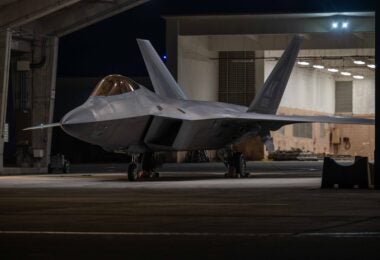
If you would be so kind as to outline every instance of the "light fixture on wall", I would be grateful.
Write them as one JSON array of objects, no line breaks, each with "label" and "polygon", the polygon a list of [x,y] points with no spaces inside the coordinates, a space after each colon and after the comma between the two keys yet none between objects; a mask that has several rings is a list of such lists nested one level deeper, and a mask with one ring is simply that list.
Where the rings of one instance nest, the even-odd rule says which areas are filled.
[{"label": "light fixture on wall", "polygon": [[324,69],[324,66],[322,65],[316,64],[312,66],[314,67],[312,68],[320,69]]},{"label": "light fixture on wall", "polygon": [[335,68],[329,68],[327,69],[329,72],[333,72],[334,73],[339,72],[339,70]]},{"label": "light fixture on wall", "polygon": [[366,63],[364,61],[360,60],[354,60],[353,63],[359,65],[365,65]]},{"label": "light fixture on wall", "polygon": [[306,61],[298,61],[297,64],[302,66],[306,66],[310,65],[310,63]]},{"label": "light fixture on wall", "polygon": [[347,21],[333,21],[331,24],[331,29],[335,30],[344,29],[348,29],[349,25],[349,22]]},{"label": "light fixture on wall", "polygon": [[360,75],[354,75],[353,78],[358,79],[364,79],[364,76]]},{"label": "light fixture on wall", "polygon": [[376,65],[375,67],[375,64],[367,64],[367,67],[374,69],[375,69]]},{"label": "light fixture on wall", "polygon": [[346,76],[351,76],[351,73],[346,71],[343,71],[339,74]]}]

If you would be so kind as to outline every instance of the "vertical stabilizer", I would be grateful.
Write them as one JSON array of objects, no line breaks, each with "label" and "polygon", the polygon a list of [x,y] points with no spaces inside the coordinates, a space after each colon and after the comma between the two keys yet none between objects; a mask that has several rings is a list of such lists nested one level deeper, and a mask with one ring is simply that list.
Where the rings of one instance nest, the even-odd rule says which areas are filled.
[{"label": "vertical stabilizer", "polygon": [[153,86],[156,94],[160,96],[179,99],[187,99],[186,95],[181,88],[177,83],[151,44],[148,40],[137,39],[138,44],[141,52]]},{"label": "vertical stabilizer", "polygon": [[296,60],[300,47],[302,40],[301,36],[296,35],[293,38],[276,65],[264,84],[260,91],[250,105],[247,112],[254,112],[266,114],[276,114],[279,105],[284,92],[292,70]]}]

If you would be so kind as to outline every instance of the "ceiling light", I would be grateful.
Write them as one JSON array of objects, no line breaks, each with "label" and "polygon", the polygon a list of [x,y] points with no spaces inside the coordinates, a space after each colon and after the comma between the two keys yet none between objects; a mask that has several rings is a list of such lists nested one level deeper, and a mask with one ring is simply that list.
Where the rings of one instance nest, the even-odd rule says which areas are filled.
[{"label": "ceiling light", "polygon": [[331,72],[335,73],[339,71],[338,69],[334,68],[328,68],[328,71]]},{"label": "ceiling light", "polygon": [[367,64],[367,67],[374,69],[375,69],[376,65],[375,67],[375,64]]},{"label": "ceiling light", "polygon": [[358,79],[364,79],[364,76],[360,75],[354,75],[353,78]]},{"label": "ceiling light", "polygon": [[324,69],[324,66],[322,65],[313,65],[314,68],[319,69]]},{"label": "ceiling light", "polygon": [[338,22],[333,22],[331,26],[333,29],[339,28],[338,27]]},{"label": "ceiling light", "polygon": [[310,65],[310,63],[305,61],[298,61],[297,64],[299,65],[306,66]]},{"label": "ceiling light", "polygon": [[349,72],[343,71],[342,70],[341,75],[347,76],[351,76],[351,73]]},{"label": "ceiling light", "polygon": [[348,29],[348,22],[343,22],[342,24],[342,28],[346,29],[347,27]]},{"label": "ceiling light", "polygon": [[354,60],[353,63],[359,65],[365,65],[365,62],[360,60]]}]

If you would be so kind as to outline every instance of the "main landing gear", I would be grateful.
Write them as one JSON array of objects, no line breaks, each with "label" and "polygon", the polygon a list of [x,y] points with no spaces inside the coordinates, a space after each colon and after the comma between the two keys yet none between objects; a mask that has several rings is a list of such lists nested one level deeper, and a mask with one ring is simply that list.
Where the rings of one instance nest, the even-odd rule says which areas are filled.
[{"label": "main landing gear", "polygon": [[225,165],[227,169],[227,172],[225,173],[225,177],[230,178],[244,178],[249,177],[249,172],[247,171],[246,164],[246,160],[244,156],[241,152],[238,152],[230,150],[224,150],[223,153],[223,160]]},{"label": "main landing gear", "polygon": [[132,161],[129,165],[127,174],[129,182],[130,181],[135,181],[139,179],[158,178],[159,178],[159,173],[155,171],[156,167],[156,163],[154,158],[154,154],[151,152],[147,152],[142,154],[132,155]]}]

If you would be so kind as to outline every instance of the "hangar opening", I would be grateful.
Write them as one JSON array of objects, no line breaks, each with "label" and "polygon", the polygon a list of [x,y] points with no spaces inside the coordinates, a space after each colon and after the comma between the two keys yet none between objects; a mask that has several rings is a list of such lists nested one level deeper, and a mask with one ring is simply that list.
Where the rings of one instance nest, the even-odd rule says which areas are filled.
[{"label": "hangar opening", "polygon": [[[350,13],[326,13],[292,14],[179,16],[166,16],[167,26],[166,38],[168,55],[168,65],[191,99],[219,101],[245,105],[250,103],[274,67],[293,34],[301,34],[304,38],[299,55],[281,102],[278,113],[286,115],[339,115],[375,118],[375,14],[371,12],[352,12]],[[298,149],[316,154],[340,156],[367,156],[374,160],[375,138],[375,126],[314,123],[312,124],[297,124],[283,127],[279,130],[272,133],[275,149],[286,150]],[[237,146],[246,154],[248,159],[262,159],[268,156],[261,141],[255,138]],[[186,153],[177,153],[177,161],[182,161]],[[215,155],[211,150],[210,155]]]},{"label": "hangar opening", "polygon": [[[0,114],[0,173],[36,173],[47,170],[47,166],[50,160],[52,137],[52,129],[43,129],[38,131],[26,132],[21,129],[29,126],[52,122],[55,102],[56,80],[59,38],[70,33],[127,10],[146,2],[147,0],[93,1],[72,0],[68,1],[49,0],[39,1],[24,1],[8,0],[0,2],[0,97],[1,101]],[[71,100],[76,99],[72,96],[67,97]]]}]

